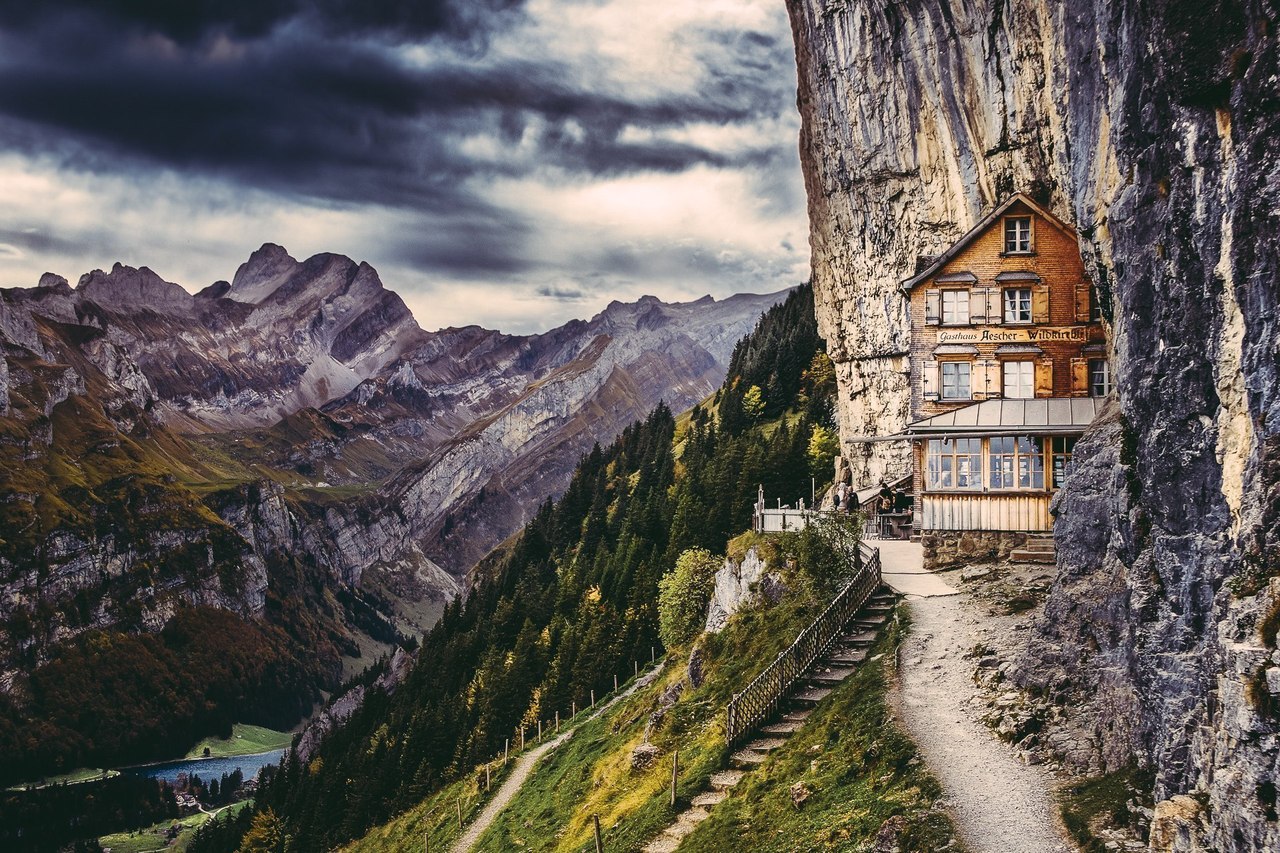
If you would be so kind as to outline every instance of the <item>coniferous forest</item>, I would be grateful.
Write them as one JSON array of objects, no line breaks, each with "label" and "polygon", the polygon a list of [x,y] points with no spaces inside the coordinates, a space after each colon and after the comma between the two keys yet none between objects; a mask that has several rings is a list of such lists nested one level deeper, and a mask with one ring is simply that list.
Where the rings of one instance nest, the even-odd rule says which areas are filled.
[{"label": "coniferous forest", "polygon": [[211,822],[190,847],[196,853],[236,850],[256,814],[270,814],[293,851],[327,851],[408,808],[450,780],[498,754],[523,722],[549,718],[551,710],[583,706],[632,674],[633,662],[662,652],[657,613],[658,582],[685,549],[699,547],[723,555],[728,539],[748,528],[758,486],[787,503],[809,498],[815,477],[820,488],[829,477],[829,455],[820,466],[811,461],[810,444],[829,433],[835,383],[815,325],[812,289],[806,284],[762,317],[754,332],[737,345],[726,382],[711,402],[696,408],[684,426],[664,404],[630,427],[608,448],[597,447],[580,462],[564,496],[545,503],[515,541],[481,565],[467,598],[453,602],[422,642],[412,673],[391,694],[371,689],[359,710],[326,738],[307,763],[289,762],[261,786],[254,805],[232,820]]}]

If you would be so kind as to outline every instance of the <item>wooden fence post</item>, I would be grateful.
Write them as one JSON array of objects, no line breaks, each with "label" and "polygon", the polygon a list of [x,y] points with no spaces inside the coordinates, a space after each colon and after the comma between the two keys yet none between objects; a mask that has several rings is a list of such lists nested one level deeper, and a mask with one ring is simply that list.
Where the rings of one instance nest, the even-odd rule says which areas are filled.
[{"label": "wooden fence post", "polygon": [[463,828],[462,810],[462,806],[461,797],[459,797],[456,802],[457,810],[457,816],[459,831]]},{"label": "wooden fence post", "polygon": [[503,760],[504,768],[508,760],[510,742],[510,738],[507,738],[505,742],[504,749],[504,755]]},{"label": "wooden fence post", "polygon": [[558,709],[555,713],[555,731],[558,735],[560,724],[560,717]]},{"label": "wooden fence post", "polygon": [[618,688],[618,676],[614,673],[613,680],[613,687],[615,693]]},{"label": "wooden fence post", "polygon": [[520,750],[523,751],[525,747],[525,727],[522,722],[520,729]]},{"label": "wooden fence post", "polygon": [[591,708],[594,708],[595,702],[595,693],[593,688],[590,692]]},{"label": "wooden fence post", "polygon": [[670,789],[670,805],[673,809],[676,804],[676,790],[678,774],[678,748],[673,753],[672,775]]},{"label": "wooden fence post", "polygon": [[594,839],[596,853],[603,853],[603,847],[599,820],[598,815],[593,815]]},{"label": "wooden fence post", "polygon": [[490,791],[491,785],[491,764],[486,763],[485,767],[486,773],[486,792]]},{"label": "wooden fence post", "polygon": [[633,660],[633,669],[634,667],[633,677],[638,677],[638,660]]},{"label": "wooden fence post", "polygon": [[542,739],[542,728],[543,724],[541,718],[538,721],[538,742],[541,743]]}]

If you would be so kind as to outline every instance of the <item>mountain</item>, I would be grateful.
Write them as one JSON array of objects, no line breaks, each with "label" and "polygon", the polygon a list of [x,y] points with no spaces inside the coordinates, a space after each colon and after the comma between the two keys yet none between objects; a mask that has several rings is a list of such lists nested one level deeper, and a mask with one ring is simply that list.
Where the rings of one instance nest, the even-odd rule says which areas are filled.
[{"label": "mountain", "polygon": [[734,344],[783,293],[668,305],[649,297],[539,335],[513,336],[474,327],[425,332],[369,265],[326,253],[299,262],[271,243],[253,254],[232,277],[193,294],[144,267],[92,271],[75,286],[48,274],[33,288],[0,289],[0,625],[0,689],[23,702],[32,674],[85,631],[157,632],[186,606],[210,607],[281,627],[301,648],[314,648],[328,686],[398,636],[422,631],[461,588],[468,568],[522,525],[538,504],[566,488],[574,460],[664,399],[680,410],[707,396],[723,376]]},{"label": "mountain", "polygon": [[[360,684],[335,700],[322,725],[303,734],[295,759],[259,789],[253,806],[234,819],[208,824],[191,848],[206,853],[237,850],[254,819],[281,821],[295,851],[333,850],[454,781],[468,778],[478,763],[502,754],[508,739],[515,752],[520,725],[586,706],[634,673],[638,661],[663,650],[658,583],[689,548],[725,553],[729,538],[750,527],[753,495],[761,482],[772,496],[809,495],[814,474],[821,489],[832,468],[825,450],[810,454],[811,437],[829,421],[834,387],[827,371],[796,368],[828,365],[816,332],[811,288],[805,286],[766,313],[745,341],[733,348],[733,368],[711,403],[678,421],[664,404],[624,430],[617,440],[581,456],[567,490],[558,501],[547,501],[511,543],[488,559],[469,596],[450,605],[397,683]],[[796,620],[767,628],[754,621],[742,630],[762,644],[783,647],[827,604],[824,596],[812,593],[815,574],[833,561],[816,559],[788,583],[795,593],[785,609]],[[707,757],[723,752],[717,719],[727,694],[715,700],[701,695],[697,723],[668,720],[664,735],[707,734]],[[723,415],[745,386],[765,389],[762,411],[729,419]],[[743,670],[761,669],[771,657],[759,647],[736,656]],[[627,308],[626,317],[649,316],[653,305]],[[652,698],[634,716],[641,727],[653,709]],[[584,766],[571,774],[588,782],[597,774]],[[627,752],[639,741],[638,732],[629,732]],[[413,849],[422,845],[420,832],[414,832]]]},{"label": "mountain", "polygon": [[[1135,765],[1154,769],[1155,814],[1166,820],[1169,849],[1280,850],[1275,804],[1280,745],[1280,671],[1275,667],[1280,605],[1280,287],[1278,63],[1274,10],[1241,3],[1111,2],[789,2],[798,59],[802,158],[809,198],[817,313],[840,379],[842,435],[894,432],[907,417],[905,312],[898,310],[898,283],[916,273],[919,258],[936,255],[1008,193],[1021,189],[1079,229],[1082,256],[1111,328],[1115,397],[1074,452],[1077,469],[1054,502],[1059,573],[1044,619],[1033,627],[1015,680],[1033,694],[1068,710],[1069,725],[1051,735],[1080,745],[1070,769],[1097,774]],[[872,477],[902,462],[880,445],[846,449],[851,462]]]}]

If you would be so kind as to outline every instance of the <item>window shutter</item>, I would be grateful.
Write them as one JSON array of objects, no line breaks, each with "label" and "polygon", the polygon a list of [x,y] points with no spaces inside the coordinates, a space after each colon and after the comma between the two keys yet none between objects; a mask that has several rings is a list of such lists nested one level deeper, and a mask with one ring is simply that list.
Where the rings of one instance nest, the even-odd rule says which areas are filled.
[{"label": "window shutter", "polygon": [[927,289],[925,292],[925,324],[938,324],[940,321],[940,289]]},{"label": "window shutter", "polygon": [[1089,360],[1085,358],[1071,358],[1071,396],[1089,396]]},{"label": "window shutter", "polygon": [[973,325],[985,325],[988,321],[988,297],[989,289],[985,288],[976,288],[972,290],[970,298],[970,323]]},{"label": "window shutter", "polygon": [[1001,287],[987,288],[987,323],[993,325],[1003,323],[1003,295]]},{"label": "window shutter", "polygon": [[1003,397],[1003,377],[1002,362],[993,359],[985,361],[985,369],[987,398],[992,399]]},{"label": "window shutter", "polygon": [[1077,323],[1086,323],[1090,321],[1092,304],[1092,287],[1090,283],[1086,281],[1076,284],[1076,300],[1075,319]]},{"label": "window shutter", "polygon": [[1032,322],[1036,324],[1045,324],[1050,322],[1049,303],[1049,285],[1042,284],[1034,287],[1032,291]]},{"label": "window shutter", "polygon": [[1037,361],[1035,367],[1035,397],[1053,397],[1053,360],[1045,358]]},{"label": "window shutter", "polygon": [[1002,377],[1000,371],[1000,362],[992,360],[979,360],[974,363],[972,379],[972,396],[974,400],[982,400],[1000,397]]},{"label": "window shutter", "polygon": [[938,401],[940,394],[940,382],[938,362],[934,361],[924,361],[922,365],[922,377],[923,397],[925,401]]}]

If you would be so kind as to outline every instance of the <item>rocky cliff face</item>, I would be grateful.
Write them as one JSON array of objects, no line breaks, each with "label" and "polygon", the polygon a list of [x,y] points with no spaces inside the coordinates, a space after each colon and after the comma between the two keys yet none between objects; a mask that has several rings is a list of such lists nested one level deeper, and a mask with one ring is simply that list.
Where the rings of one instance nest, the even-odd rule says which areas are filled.
[{"label": "rocky cliff face", "polygon": [[895,431],[906,417],[905,309],[895,287],[925,257],[937,254],[1010,191],[1024,190],[1079,228],[1082,254],[1112,320],[1117,403],[1078,450],[1079,469],[1057,502],[1061,578],[1020,676],[1026,685],[1085,700],[1077,724],[1092,745],[1095,770],[1135,760],[1157,769],[1156,798],[1201,803],[1197,842],[1225,850],[1260,850],[1280,847],[1275,801],[1280,747],[1271,678],[1277,604],[1269,580],[1280,572],[1280,419],[1277,331],[1280,157],[1275,9],[1259,4],[971,2],[789,1],[800,73],[801,148],[810,200],[814,278],[821,324],[839,368],[844,451],[870,476],[904,463],[899,449],[848,442],[854,435]]}]

